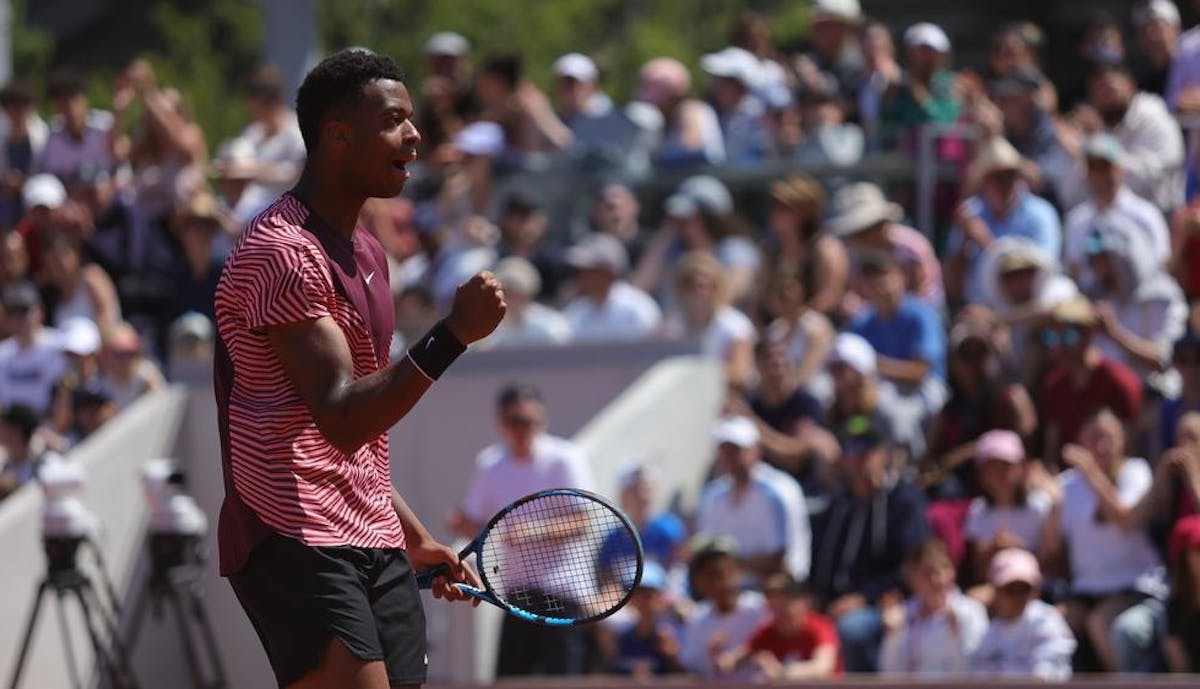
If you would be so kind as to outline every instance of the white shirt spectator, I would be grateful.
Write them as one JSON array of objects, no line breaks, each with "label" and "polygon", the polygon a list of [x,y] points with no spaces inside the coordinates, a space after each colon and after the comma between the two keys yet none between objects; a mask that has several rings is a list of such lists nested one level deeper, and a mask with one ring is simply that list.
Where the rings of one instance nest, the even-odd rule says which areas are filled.
[{"label": "white shirt spectator", "polygon": [[494,332],[481,344],[488,349],[548,346],[562,345],[568,343],[572,336],[571,327],[566,317],[554,309],[539,303],[533,302],[526,306],[518,320],[511,310]]},{"label": "white shirt spectator", "polygon": [[1045,681],[1064,681],[1072,676],[1072,658],[1077,644],[1066,622],[1055,607],[1036,599],[1028,604],[1022,616],[1014,620],[992,620],[971,660],[972,674],[979,676],[1026,676]]},{"label": "white shirt spectator", "polygon": [[[1060,475],[1059,480],[1063,495],[1061,508],[1063,537],[1067,540],[1069,560],[1071,564],[1071,589],[1074,593],[1088,595],[1104,595],[1133,590],[1149,594],[1163,594],[1164,570],[1158,554],[1144,530],[1127,531],[1110,522],[1100,522],[1095,518],[1099,504],[1098,496],[1084,477],[1071,468]],[[1152,470],[1143,458],[1129,458],[1122,465],[1117,477],[1115,488],[1120,502],[1128,506],[1135,504],[1149,491],[1153,481]]]},{"label": "white shirt spectator", "polygon": [[100,110],[90,110],[85,124],[82,139],[76,140],[70,135],[60,118],[52,120],[50,133],[35,171],[53,174],[65,180],[71,180],[77,178],[83,167],[88,165],[105,170],[111,170],[114,164],[111,152],[109,135],[114,123],[112,113]]},{"label": "white shirt spectator", "polygon": [[[727,306],[717,311],[709,325],[700,335],[701,351],[706,355],[721,360],[725,360],[731,347],[738,342],[748,340],[752,342],[757,339],[757,332],[752,322],[739,310],[733,307]],[[663,330],[667,337],[678,338],[687,337],[687,328],[681,315],[673,314],[668,318]]]},{"label": "white shirt spectator", "polygon": [[767,614],[764,595],[751,590],[740,593],[734,610],[727,614],[720,613],[708,602],[701,603],[686,622],[682,634],[680,661],[689,671],[710,676],[713,672],[710,644],[719,642],[718,654],[729,651],[745,643],[758,626],[765,621]]},{"label": "white shirt spectator", "polygon": [[[31,170],[38,170],[40,160],[49,136],[49,128],[45,121],[35,112],[31,112],[25,124],[31,149]],[[12,166],[11,161],[7,160],[7,145],[11,136],[12,124],[4,113],[0,110],[0,170],[6,170]]]},{"label": "white shirt spectator", "polygon": [[1134,96],[1123,120],[1111,132],[1121,143],[1125,151],[1123,162],[1127,183],[1134,192],[1155,204],[1160,210],[1171,211],[1183,205],[1185,148],[1179,124],[1171,114],[1162,98],[1151,93],[1141,92]]},{"label": "white shirt spectator", "polygon": [[880,672],[888,674],[910,674],[927,677],[965,675],[969,667],[968,660],[977,648],[988,626],[988,614],[982,604],[955,590],[949,597],[946,608],[933,615],[922,615],[919,601],[910,598],[905,604],[905,624],[883,640],[879,664]]},{"label": "white shirt spectator", "polygon": [[569,303],[564,312],[574,334],[575,342],[594,342],[634,341],[649,338],[660,325],[662,318],[660,307],[649,295],[625,282],[618,282],[613,285],[605,302],[600,305],[585,296],[577,297]]},{"label": "white shirt spectator", "polygon": [[785,473],[760,461],[751,471],[749,489],[742,495],[736,495],[733,478],[722,476],[709,483],[703,491],[696,512],[696,533],[732,537],[737,543],[740,556],[751,557],[784,551],[784,568],[797,580],[806,580],[810,568],[811,552],[811,532],[803,493],[796,481]]},{"label": "white shirt spectator", "polygon": [[23,348],[13,336],[0,342],[0,404],[6,405],[19,404],[26,405],[43,415],[48,413],[53,394],[54,387],[67,370],[67,362],[59,346],[57,332],[44,327],[31,347]]},{"label": "white shirt spectator", "polygon": [[965,538],[969,541],[980,542],[991,541],[1002,528],[1021,540],[1025,549],[1036,552],[1039,550],[1041,527],[1052,507],[1051,499],[1042,491],[1032,491],[1027,496],[1024,506],[998,507],[989,505],[985,498],[977,497],[970,503],[964,529]]},{"label": "white shirt spectator", "polygon": [[[1102,213],[1118,215],[1139,227],[1144,234],[1153,256],[1160,266],[1168,260],[1170,253],[1170,243],[1168,226],[1162,212],[1152,203],[1136,194],[1127,186],[1123,186],[1118,192],[1112,205]],[[1063,262],[1069,270],[1080,270],[1086,262],[1086,241],[1096,219],[1101,213],[1092,200],[1086,200],[1068,212],[1064,225]]]},{"label": "white shirt spectator", "polygon": [[248,220],[293,186],[306,158],[306,149],[294,114],[286,125],[271,135],[260,121],[248,125],[230,146],[244,146],[253,152],[252,161],[259,164],[275,166],[291,164],[295,169],[295,174],[292,178],[273,183],[258,181],[251,183],[241,195],[234,210],[235,217]]}]

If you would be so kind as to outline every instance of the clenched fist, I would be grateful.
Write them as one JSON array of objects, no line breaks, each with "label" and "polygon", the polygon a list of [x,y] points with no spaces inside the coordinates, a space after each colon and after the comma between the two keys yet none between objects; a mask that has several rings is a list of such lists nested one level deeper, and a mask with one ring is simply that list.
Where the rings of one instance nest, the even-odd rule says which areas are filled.
[{"label": "clenched fist", "polygon": [[507,307],[504,293],[499,281],[491,272],[482,271],[457,288],[450,315],[444,320],[446,325],[462,344],[467,345],[484,338],[492,333],[504,317]]}]

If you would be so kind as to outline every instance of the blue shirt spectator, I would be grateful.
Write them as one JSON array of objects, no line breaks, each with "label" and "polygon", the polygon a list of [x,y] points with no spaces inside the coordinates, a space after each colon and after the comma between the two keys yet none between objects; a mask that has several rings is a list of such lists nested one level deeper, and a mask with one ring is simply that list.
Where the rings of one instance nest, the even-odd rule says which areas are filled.
[{"label": "blue shirt spectator", "polygon": [[[861,336],[871,344],[879,357],[878,366],[880,374],[901,389],[920,387],[930,375],[941,381],[945,379],[946,339],[940,318],[934,309],[914,296],[905,292],[903,275],[890,255],[879,253],[866,256],[862,262],[865,289],[872,304],[850,324],[850,331]],[[913,363],[924,364],[928,367],[923,371],[913,367]]]}]

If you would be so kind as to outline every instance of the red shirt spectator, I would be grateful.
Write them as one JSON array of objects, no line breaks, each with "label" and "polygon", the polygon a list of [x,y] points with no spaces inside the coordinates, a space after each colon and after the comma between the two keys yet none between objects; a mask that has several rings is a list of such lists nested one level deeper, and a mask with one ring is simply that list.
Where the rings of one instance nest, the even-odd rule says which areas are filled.
[{"label": "red shirt spectator", "polygon": [[753,679],[794,681],[837,677],[843,675],[843,665],[840,653],[840,642],[835,624],[831,619],[812,611],[812,597],[810,589],[783,572],[767,577],[763,587],[771,613],[770,619],[757,628],[742,646],[719,656],[715,664],[720,673],[726,675],[739,671],[748,672]]},{"label": "red shirt spectator", "polygon": [[[809,612],[804,618],[799,628],[793,634],[784,634],[772,623],[765,624],[754,633],[748,642],[748,647],[751,652],[766,651],[775,656],[780,662],[785,664],[791,661],[810,661],[819,647],[830,645],[837,649],[839,643],[835,625],[828,617],[814,612]],[[841,676],[843,672],[841,660],[839,656],[832,676]]]}]

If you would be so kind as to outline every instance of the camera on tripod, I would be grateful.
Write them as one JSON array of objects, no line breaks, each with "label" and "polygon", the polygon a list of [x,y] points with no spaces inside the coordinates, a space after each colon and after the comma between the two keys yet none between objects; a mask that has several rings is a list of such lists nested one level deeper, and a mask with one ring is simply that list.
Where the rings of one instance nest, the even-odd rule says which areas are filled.
[{"label": "camera on tripod", "polygon": [[185,474],[167,458],[147,461],[140,474],[143,491],[149,508],[148,545],[152,566],[158,573],[180,567],[201,566],[206,558],[204,539],[208,525],[207,517],[192,497],[185,492],[186,480]]},{"label": "camera on tripod", "polygon": [[47,557],[48,571],[52,574],[68,573],[76,570],[76,558],[80,545],[93,539],[99,533],[99,522],[82,501],[81,496],[84,486],[84,472],[76,463],[67,461],[60,455],[51,453],[44,458],[38,473],[38,480],[42,487],[46,500],[42,515],[43,548]]}]

